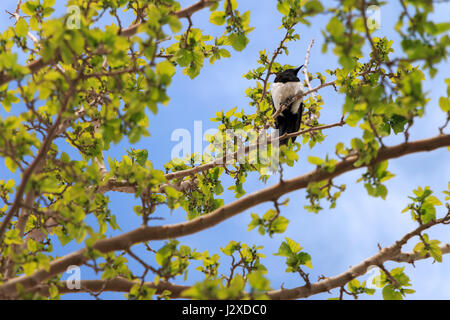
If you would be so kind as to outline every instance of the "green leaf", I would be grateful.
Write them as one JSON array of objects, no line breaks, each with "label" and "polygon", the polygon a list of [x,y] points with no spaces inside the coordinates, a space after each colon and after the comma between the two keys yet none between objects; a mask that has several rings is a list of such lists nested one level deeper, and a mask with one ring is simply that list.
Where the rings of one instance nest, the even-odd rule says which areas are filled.
[{"label": "green leaf", "polygon": [[357,138],[353,138],[351,141],[351,145],[354,150],[363,150],[364,148],[364,144],[361,140]]},{"label": "green leaf", "polygon": [[260,219],[258,215],[254,213],[251,213],[252,221],[249,223],[247,231],[249,231],[253,230],[253,229],[261,224]]},{"label": "green leaf", "polygon": [[165,60],[165,61],[158,63],[156,67],[156,74],[158,74],[160,76],[167,76],[171,78],[175,73],[176,71],[174,66],[169,61]]},{"label": "green leaf", "polygon": [[290,11],[290,9],[289,5],[287,1],[278,1],[277,5],[277,9],[279,12],[285,16],[289,15]]},{"label": "green leaf", "polygon": [[49,289],[49,293],[51,298],[55,298],[58,297],[59,292],[58,288],[55,284],[51,283],[53,284],[50,284]]},{"label": "green leaf", "polygon": [[271,231],[275,233],[284,233],[289,223],[289,220],[286,218],[282,216],[278,216],[272,223],[270,232]]},{"label": "green leaf", "polygon": [[221,249],[223,253],[229,256],[231,256],[232,255],[234,251],[238,250],[240,243],[237,242],[232,240],[229,243],[225,248]]},{"label": "green leaf", "polygon": [[81,54],[84,50],[84,46],[85,42],[84,38],[82,34],[78,32],[77,32],[72,35],[72,39],[71,40],[70,45],[76,54]]},{"label": "green leaf", "polygon": [[20,231],[17,229],[10,229],[12,230],[7,231],[5,235],[4,243],[8,245],[13,244],[17,244],[19,245],[23,243],[23,239],[20,236]]},{"label": "green leaf", "polygon": [[292,252],[289,246],[286,242],[282,242],[277,253],[274,253],[274,255],[282,256],[287,257],[291,256]]},{"label": "green leaf", "polygon": [[344,26],[337,16],[333,16],[335,17],[331,18],[326,28],[326,29],[331,35],[335,37],[339,37],[343,34],[345,29]]},{"label": "green leaf", "polygon": [[18,36],[23,37],[27,35],[28,31],[28,25],[24,18],[20,18],[15,27],[16,32]]},{"label": "green leaf", "polygon": [[174,57],[175,61],[182,67],[187,67],[192,62],[193,58],[193,56],[191,52],[185,49],[181,49],[177,51]]},{"label": "green leaf", "polygon": [[73,55],[71,50],[66,46],[62,46],[60,47],[61,55],[62,59],[65,64],[70,64],[72,63]]},{"label": "green leaf", "polygon": [[378,186],[377,184],[376,190],[376,194],[382,198],[383,199],[385,199],[387,195],[388,191],[386,187],[384,185],[380,184]]},{"label": "green leaf", "polygon": [[17,168],[17,164],[13,161],[13,159],[9,157],[5,157],[5,164],[9,170],[13,173],[15,172]]},{"label": "green leaf", "polygon": [[26,15],[30,15],[30,16],[34,15],[36,7],[37,7],[38,3],[36,3],[32,1],[27,1],[21,5],[21,9]]},{"label": "green leaf", "polygon": [[253,272],[248,276],[248,280],[251,287],[257,290],[261,291],[265,291],[270,289],[270,282],[264,276],[262,271],[255,271],[257,272]]},{"label": "green leaf", "polygon": [[15,180],[11,179],[9,179],[5,185],[5,189],[11,189],[13,188],[15,184]]},{"label": "green leaf", "polygon": [[441,206],[442,204],[439,199],[434,196],[431,196],[427,197],[425,202],[434,206]]},{"label": "green leaf", "polygon": [[429,221],[437,219],[436,218],[436,210],[433,205],[432,205],[428,203],[424,203],[422,206],[421,211],[421,219],[424,224],[428,223]]},{"label": "green leaf", "polygon": [[304,252],[300,252],[298,255],[298,259],[301,265],[304,265],[310,268],[310,269],[314,269],[313,268],[311,261],[311,257],[308,253]]},{"label": "green leaf", "polygon": [[225,22],[226,15],[225,12],[221,11],[216,11],[211,13],[209,20],[212,24],[219,25],[223,25]]},{"label": "green leaf", "polygon": [[442,111],[446,112],[450,112],[450,99],[445,97],[440,97],[439,101],[439,105],[442,110]]},{"label": "green leaf", "polygon": [[308,13],[312,14],[316,14],[323,11],[324,9],[324,8],[320,1],[316,0],[311,0],[313,1],[308,1],[305,5],[305,9]]},{"label": "green leaf", "polygon": [[43,6],[46,7],[51,7],[55,4],[55,0],[44,0],[43,2]]},{"label": "green leaf", "polygon": [[164,266],[166,263],[171,254],[171,248],[168,246],[170,245],[166,245],[159,249],[155,255],[155,259],[157,263],[161,266]]},{"label": "green leaf", "polygon": [[168,20],[168,22],[172,32],[175,33],[176,33],[180,31],[182,27],[182,25],[178,18],[172,15],[169,15]]},{"label": "green leaf", "polygon": [[412,294],[416,292],[415,290],[411,289],[402,289],[403,293],[408,294]]},{"label": "green leaf", "polygon": [[413,250],[413,251],[418,253],[423,256],[425,256],[427,252],[427,249],[426,251],[425,246],[423,242],[418,242],[420,243],[417,243]]},{"label": "green leaf", "polygon": [[227,58],[231,57],[231,55],[229,51],[223,48],[219,50],[219,52],[221,56],[222,57]]},{"label": "green leaf", "polygon": [[384,287],[382,292],[384,300],[401,300],[403,299],[401,293],[395,290],[394,286],[392,285],[388,285]]},{"label": "green leaf", "polygon": [[233,48],[237,51],[242,51],[246,46],[248,42],[248,40],[244,34],[231,33],[228,37],[230,41]]},{"label": "green leaf", "polygon": [[431,245],[430,248],[429,253],[430,251],[430,256],[438,262],[442,262],[442,252],[441,248],[437,245]]},{"label": "green leaf", "polygon": [[227,112],[225,113],[225,117],[229,118],[230,117],[234,114],[237,109],[237,107],[235,107],[233,108]]},{"label": "green leaf", "polygon": [[30,28],[35,31],[38,31],[39,29],[39,24],[37,18],[34,16],[33,15],[30,19]]},{"label": "green leaf", "polygon": [[310,162],[310,163],[318,166],[322,165],[325,161],[322,159],[318,157],[312,156],[308,156],[308,162]]},{"label": "green leaf", "polygon": [[302,250],[302,248],[298,243],[291,239],[287,237],[285,237],[286,242],[288,245],[291,252],[296,253]]},{"label": "green leaf", "polygon": [[37,268],[38,267],[36,262],[32,261],[30,262],[28,262],[23,265],[23,269],[26,275],[28,276],[32,274]]},{"label": "green leaf", "polygon": [[183,194],[174,188],[170,186],[166,186],[164,189],[166,194],[170,197],[173,198],[177,199]]}]

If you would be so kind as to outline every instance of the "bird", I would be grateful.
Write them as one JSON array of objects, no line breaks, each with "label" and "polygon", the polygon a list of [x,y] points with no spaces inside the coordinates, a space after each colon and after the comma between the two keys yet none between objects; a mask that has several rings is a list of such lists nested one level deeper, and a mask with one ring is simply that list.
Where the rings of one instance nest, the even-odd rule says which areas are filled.
[{"label": "bird", "polygon": [[[303,65],[295,69],[287,69],[276,74],[276,77],[271,87],[271,94],[273,102],[274,114],[286,100],[300,93],[304,92],[304,87],[297,75]],[[289,133],[298,132],[300,127],[304,106],[303,102],[299,99],[288,106],[275,118],[275,127],[278,131],[279,136]],[[282,145],[287,145],[290,138],[286,138],[278,142]],[[291,137],[293,143],[297,137]]]}]

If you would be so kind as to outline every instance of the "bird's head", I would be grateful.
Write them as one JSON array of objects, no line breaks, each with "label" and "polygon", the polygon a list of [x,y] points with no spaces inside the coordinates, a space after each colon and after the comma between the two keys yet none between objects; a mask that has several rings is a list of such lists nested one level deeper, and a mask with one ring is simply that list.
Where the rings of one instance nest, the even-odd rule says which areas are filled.
[{"label": "bird's head", "polygon": [[300,67],[293,69],[287,69],[276,74],[275,82],[284,82],[295,81],[299,81],[298,77],[297,76],[298,72],[300,71],[303,66],[302,64]]},{"label": "bird's head", "polygon": [[301,70],[304,65],[301,65],[301,66],[295,69],[289,69],[292,70],[292,71],[296,76],[300,70]]}]

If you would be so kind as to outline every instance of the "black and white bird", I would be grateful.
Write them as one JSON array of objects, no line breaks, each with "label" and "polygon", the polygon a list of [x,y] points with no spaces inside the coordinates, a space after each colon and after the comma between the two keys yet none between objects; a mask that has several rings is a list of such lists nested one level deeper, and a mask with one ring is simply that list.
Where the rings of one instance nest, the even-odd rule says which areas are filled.
[{"label": "black and white bird", "polygon": [[[303,66],[303,65],[298,68],[285,70],[277,74],[273,84],[272,83],[271,92],[275,111],[279,109],[286,100],[304,91],[303,85],[297,75],[299,71]],[[278,134],[281,136],[286,133],[291,133],[299,131],[304,105],[301,100],[297,100],[289,105],[283,112],[279,114],[275,120],[275,127],[279,130]],[[289,140],[286,138],[280,141],[280,145],[287,145]],[[293,143],[297,137],[291,137]]]}]

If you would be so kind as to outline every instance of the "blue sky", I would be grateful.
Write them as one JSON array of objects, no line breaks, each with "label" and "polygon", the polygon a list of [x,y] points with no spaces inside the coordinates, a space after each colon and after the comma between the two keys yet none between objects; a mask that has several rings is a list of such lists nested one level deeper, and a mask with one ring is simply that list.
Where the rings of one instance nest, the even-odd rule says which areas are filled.
[{"label": "blue sky", "polygon": [[[355,183],[364,170],[356,170],[336,178],[334,183],[347,185],[347,189],[338,201],[335,210],[324,210],[317,215],[302,209],[307,202],[304,191],[297,191],[285,196],[290,198],[290,205],[282,210],[283,215],[291,220],[286,233],[272,238],[260,236],[256,231],[246,232],[251,212],[261,214],[270,208],[270,204],[260,205],[201,233],[180,238],[183,243],[203,252],[218,253],[231,240],[264,246],[263,252],[268,256],[262,261],[268,269],[272,288],[277,289],[282,284],[286,289],[304,284],[298,276],[286,274],[284,259],[273,255],[286,235],[300,243],[306,252],[311,254],[314,267],[310,272],[310,279],[315,282],[320,275],[335,276],[377,252],[377,244],[387,246],[415,227],[408,214],[399,213],[408,203],[408,197],[417,186],[430,186],[443,201],[441,190],[446,190],[450,175],[448,150],[442,149],[429,153],[416,154],[389,161],[389,170],[397,176],[386,183],[389,190],[386,200],[370,197],[361,183]],[[251,25],[256,29],[249,35],[250,43],[244,52],[232,52],[232,57],[210,65],[206,60],[200,76],[192,80],[178,70],[168,91],[171,100],[167,107],[160,106],[157,116],[150,115],[150,137],[143,139],[131,147],[149,150],[149,157],[157,168],[163,168],[164,163],[170,160],[172,148],[178,143],[170,140],[174,129],[184,128],[193,133],[194,121],[202,121],[204,130],[215,127],[216,123],[209,121],[217,111],[230,109],[237,106],[249,113],[255,111],[248,106],[249,101],[244,92],[246,88],[255,84],[242,77],[248,70],[257,67],[256,61],[262,48],[272,53],[283,36],[283,30],[279,30],[281,16],[276,9],[276,0],[255,1],[239,0],[240,12],[251,10]],[[309,71],[313,73],[337,68],[337,60],[330,49],[326,55],[321,53],[323,38],[322,33],[329,16],[321,15],[314,19],[310,27],[300,25],[295,28],[301,39],[289,44],[290,55],[280,57],[279,62],[298,66],[303,63],[307,47],[312,38],[316,40],[310,56]],[[406,271],[416,292],[409,299],[450,299],[450,259],[444,256],[443,263],[434,263],[430,260],[416,262],[415,268],[406,265]],[[431,81],[427,73],[425,85],[430,101],[427,106],[425,116],[416,122],[411,131],[411,140],[420,139],[437,135],[437,128],[445,121],[445,116],[439,108],[437,102],[440,96],[445,94],[444,80],[449,69],[449,62],[441,64],[437,75]],[[285,178],[290,178],[311,171],[314,167],[306,161],[308,155],[325,156],[328,151],[332,155],[336,142],[349,143],[352,138],[361,136],[361,129],[348,127],[326,130],[327,139],[320,145],[311,150],[306,146],[301,149],[299,162],[292,168],[285,168]],[[110,207],[125,232],[141,225],[131,208],[138,203],[131,195],[109,192]],[[400,11],[397,1],[389,1],[386,6],[381,7],[381,27],[374,35],[394,40],[395,55],[401,52],[393,27]],[[320,123],[332,123],[340,119],[344,96],[335,92],[331,86],[320,91],[325,102],[320,119]],[[220,35],[222,28],[210,25],[208,21],[209,12],[205,10],[193,15],[194,26],[207,30],[211,35]],[[155,224],[179,222],[185,220],[185,213],[179,209],[171,213],[168,209],[161,208],[157,215],[166,219]],[[0,9],[0,30],[5,30],[12,22],[3,9],[15,10],[16,0],[3,0]],[[130,147],[126,140],[106,151],[106,155],[120,159]],[[434,19],[445,22],[450,8],[450,4],[436,4]],[[248,177],[245,187],[249,193],[264,187],[255,174]],[[438,227],[427,233],[443,242],[450,242],[448,230]],[[80,246],[71,242],[66,248],[57,247],[55,255],[63,255]],[[138,246],[133,250],[154,265],[154,259]],[[191,283],[203,277],[193,267],[187,280]],[[0,163],[1,180],[15,177]],[[123,298],[122,293],[106,293],[101,296],[106,299]],[[83,267],[82,274],[83,279],[91,279],[97,276]],[[335,289],[332,295],[325,293],[311,297],[315,299],[324,299],[338,295]],[[65,299],[90,298],[88,294],[65,295]],[[401,141],[402,137],[389,137],[385,144],[392,145]],[[58,1],[56,15],[64,14],[64,1]],[[223,256],[221,272],[227,272],[229,260]],[[234,194],[225,193],[223,197],[228,204],[234,200]],[[267,186],[279,181],[277,176],[268,179]],[[417,240],[413,240],[405,249],[410,251]],[[131,260],[132,269],[138,271],[140,267]],[[181,1],[182,7],[190,5],[193,1]],[[336,1],[323,1],[325,5],[335,5]],[[401,265],[388,262],[388,269]],[[24,106],[13,106],[12,114]],[[151,247],[158,248],[162,242],[154,242]],[[380,298],[382,291],[378,291],[373,298]],[[6,116],[6,111],[0,110],[0,116]]]}]

